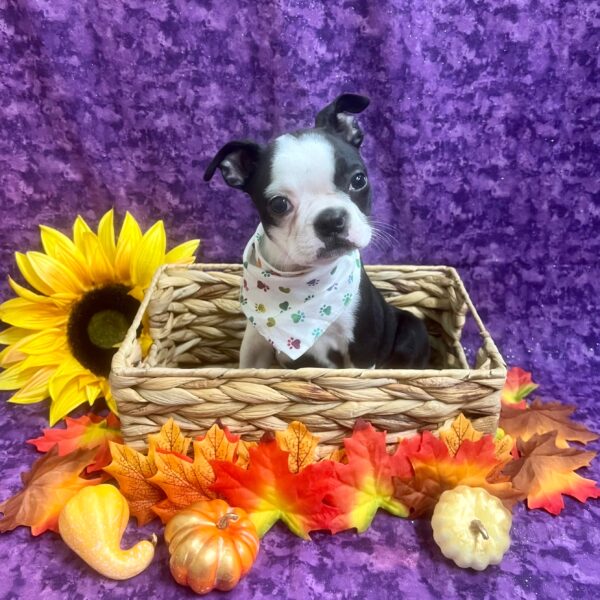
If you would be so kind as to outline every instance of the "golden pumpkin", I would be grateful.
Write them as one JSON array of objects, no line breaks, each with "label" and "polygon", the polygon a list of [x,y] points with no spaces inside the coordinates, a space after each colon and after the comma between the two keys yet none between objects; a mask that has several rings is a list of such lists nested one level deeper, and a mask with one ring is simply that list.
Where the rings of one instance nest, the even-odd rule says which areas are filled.
[{"label": "golden pumpkin", "polygon": [[66,503],[59,516],[59,532],[65,543],[91,567],[101,574],[109,578],[119,580],[128,579],[137,575],[147,568],[153,558],[156,544],[156,536],[152,535],[152,541],[141,541],[128,550],[121,550],[120,545],[121,538],[129,519],[129,508],[127,502],[118,489],[111,485],[103,484],[82,489]]},{"label": "golden pumpkin", "polygon": [[188,585],[197,594],[205,594],[214,589],[226,591],[232,589],[250,569],[254,562],[259,548],[259,540],[255,526],[242,509],[230,507],[225,501],[218,499],[196,503],[176,514],[168,523],[165,530],[165,540],[169,548],[171,574],[180,585]]}]

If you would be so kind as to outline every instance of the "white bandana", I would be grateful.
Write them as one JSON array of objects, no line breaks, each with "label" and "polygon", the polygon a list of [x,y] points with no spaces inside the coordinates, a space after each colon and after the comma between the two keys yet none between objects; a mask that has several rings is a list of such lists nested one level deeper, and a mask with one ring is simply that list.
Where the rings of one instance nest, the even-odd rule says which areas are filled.
[{"label": "white bandana", "polygon": [[308,351],[333,322],[337,320],[358,293],[361,263],[358,249],[342,256],[332,263],[305,271],[289,272],[279,272],[266,262],[260,251],[260,244],[265,233],[260,225],[246,246],[243,257],[243,282],[240,298],[242,309],[249,321],[275,348],[295,360]]}]

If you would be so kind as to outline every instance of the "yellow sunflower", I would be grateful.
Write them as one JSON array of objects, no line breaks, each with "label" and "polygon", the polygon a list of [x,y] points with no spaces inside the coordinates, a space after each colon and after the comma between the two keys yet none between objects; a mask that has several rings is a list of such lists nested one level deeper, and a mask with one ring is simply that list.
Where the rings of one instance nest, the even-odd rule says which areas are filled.
[{"label": "yellow sunflower", "polygon": [[[17,297],[0,304],[0,319],[11,326],[0,333],[0,343],[9,346],[0,353],[0,390],[18,390],[8,401],[21,404],[35,403],[50,397],[50,425],[54,424],[84,402],[92,403],[103,396],[114,413],[116,408],[107,380],[113,355],[125,336],[157,268],[166,263],[192,263],[200,240],[191,240],[166,252],[166,235],[163,222],[159,221],[143,234],[136,220],[127,212],[116,242],[112,209],[102,217],[95,234],[80,216],[73,224],[73,240],[53,228],[41,226],[41,239],[44,252],[16,253],[16,262],[24,278],[36,292],[27,289],[10,278],[9,282]],[[144,346],[149,344],[148,335],[141,331]]]}]

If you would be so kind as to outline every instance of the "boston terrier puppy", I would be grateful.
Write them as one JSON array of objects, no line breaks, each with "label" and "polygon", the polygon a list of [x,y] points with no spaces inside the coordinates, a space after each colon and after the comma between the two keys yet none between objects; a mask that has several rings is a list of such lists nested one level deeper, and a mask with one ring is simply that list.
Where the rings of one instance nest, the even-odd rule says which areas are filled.
[{"label": "boston terrier puppy", "polygon": [[429,343],[424,323],[412,314],[389,305],[375,288],[363,268],[359,252],[371,241],[371,188],[366,167],[358,152],[364,135],[352,114],[360,113],[369,105],[369,98],[354,94],[344,94],[318,112],[315,127],[284,134],[264,146],[251,141],[231,141],[221,148],[207,167],[204,178],[208,182],[219,168],[226,183],[249,194],[260,215],[260,225],[245,249],[241,304],[248,321],[240,352],[240,368],[270,368],[276,361],[285,368],[314,367],[337,368],[426,368],[429,357]]}]

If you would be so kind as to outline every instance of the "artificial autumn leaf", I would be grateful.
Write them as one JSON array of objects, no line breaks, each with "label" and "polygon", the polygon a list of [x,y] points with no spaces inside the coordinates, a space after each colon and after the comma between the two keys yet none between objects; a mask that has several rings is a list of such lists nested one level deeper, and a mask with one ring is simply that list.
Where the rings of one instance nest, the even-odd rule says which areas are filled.
[{"label": "artificial autumn leaf", "polygon": [[499,425],[513,437],[526,441],[536,434],[542,435],[556,430],[557,436],[556,444],[560,449],[569,447],[567,441],[576,441],[584,444],[597,439],[598,435],[592,432],[583,425],[570,420],[570,416],[574,411],[576,407],[554,402],[543,403],[540,399],[535,399],[525,411],[506,406],[502,408]]},{"label": "artificial autumn leaf", "polygon": [[518,409],[525,409],[526,405],[525,398],[539,386],[532,381],[531,374],[518,367],[512,367],[507,374],[507,379],[501,393],[502,405],[512,405]]},{"label": "artificial autumn leaf", "polygon": [[147,456],[142,454],[127,446],[109,442],[112,461],[104,470],[110,474],[117,480],[121,492],[128,501],[131,513],[137,520],[140,526],[146,524],[156,516],[151,508],[165,497],[162,490],[148,481],[157,471],[155,460],[156,450],[151,447]]},{"label": "artificial autumn leaf", "polygon": [[316,459],[316,449],[319,439],[311,434],[303,423],[297,421],[290,423],[285,431],[280,431],[276,432],[276,439],[279,446],[283,451],[289,452],[288,465],[291,473],[297,473],[308,465],[314,463]]},{"label": "artificial autumn leaf", "polygon": [[335,482],[333,475],[333,463],[326,461],[310,464],[298,473],[289,472],[288,453],[279,448],[273,435],[265,434],[259,445],[249,449],[249,462],[247,470],[227,461],[213,461],[212,465],[216,476],[212,489],[225,498],[230,505],[244,509],[249,515],[255,525],[260,536],[264,535],[277,520],[281,519],[293,533],[308,540],[308,533],[313,530],[326,529],[333,518],[338,513],[337,509],[324,503],[324,498],[331,493]]},{"label": "artificial autumn leaf", "polygon": [[54,447],[35,462],[30,471],[22,474],[23,489],[12,497],[0,504],[0,510],[4,515],[0,522],[0,532],[8,531],[22,525],[31,527],[32,534],[36,536],[48,530],[58,532],[58,517],[65,504],[82,488],[106,482],[106,476],[86,479],[79,476],[94,459],[96,452],[92,449],[78,449],[64,456],[59,456],[58,448]]},{"label": "artificial autumn leaf", "polygon": [[238,446],[240,438],[236,435],[231,433],[227,427],[222,427],[220,423],[216,423],[207,431],[206,435],[197,437],[194,443],[194,452],[200,452],[206,461],[217,460],[235,461]]},{"label": "artificial autumn leaf", "polygon": [[517,445],[520,457],[506,466],[503,472],[512,478],[513,485],[527,495],[527,504],[530,509],[542,508],[554,515],[559,514],[564,507],[563,495],[571,496],[584,503],[588,498],[600,498],[600,490],[594,481],[584,478],[573,472],[579,468],[588,466],[597,453],[573,448],[562,448],[557,445],[558,439],[556,432],[549,432],[542,435],[533,435],[528,441],[518,440]]},{"label": "artificial autumn leaf", "polygon": [[65,417],[66,428],[59,427],[44,429],[41,437],[26,441],[35,446],[38,451],[46,452],[56,446],[58,450],[58,456],[64,456],[78,449],[88,449],[97,448],[96,455],[92,464],[87,467],[88,474],[100,470],[110,463],[111,458],[108,441],[122,442],[119,419],[111,413],[105,418],[99,415],[90,413],[78,418]]},{"label": "artificial autumn leaf", "polygon": [[249,464],[250,458],[249,450],[258,446],[258,442],[251,442],[240,440],[237,447],[237,458],[235,462],[239,467],[243,468],[247,468]]},{"label": "artificial autumn leaf", "polygon": [[158,450],[154,456],[156,468],[156,473],[148,479],[150,483],[159,487],[164,491],[168,500],[174,505],[181,509],[201,500],[214,498],[215,494],[209,487],[216,480],[211,465],[204,455],[201,442],[194,441],[194,460],[177,453]]},{"label": "artificial autumn leaf", "polygon": [[392,455],[387,452],[385,432],[377,432],[369,423],[358,421],[351,437],[344,440],[347,463],[333,463],[338,483],[328,501],[340,509],[340,514],[332,521],[331,528],[333,533],[350,528],[356,528],[359,533],[365,531],[370,525],[378,509],[382,508],[394,515],[404,517],[408,516],[408,508],[394,496],[393,476],[409,477],[411,473],[411,466],[400,449]]},{"label": "artificial autumn leaf", "polygon": [[187,455],[192,440],[184,436],[179,427],[171,417],[162,426],[158,434],[152,434],[148,436],[148,440],[149,450],[161,449],[170,452],[175,452],[183,455]]},{"label": "artificial autumn leaf", "polygon": [[470,420],[465,418],[461,412],[453,421],[448,428],[444,429],[439,432],[439,437],[447,446],[451,456],[455,456],[464,440],[467,440],[475,442],[482,438],[483,434],[473,427]]},{"label": "artificial autumn leaf", "polygon": [[160,519],[163,524],[166,524],[174,516],[184,508],[175,504],[168,499],[164,499],[152,507],[152,509]]},{"label": "artificial autumn leaf", "polygon": [[416,517],[431,512],[442,492],[460,485],[467,485],[473,487],[481,487],[502,500],[509,506],[522,496],[512,485],[508,478],[499,474],[502,467],[508,459],[498,457],[496,446],[491,436],[487,435],[476,441],[464,440],[453,457],[445,443],[426,431],[399,442],[399,450],[409,462],[412,468],[412,477],[394,477],[395,497],[409,507],[412,516]]}]

